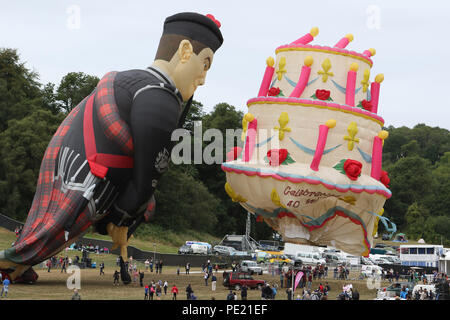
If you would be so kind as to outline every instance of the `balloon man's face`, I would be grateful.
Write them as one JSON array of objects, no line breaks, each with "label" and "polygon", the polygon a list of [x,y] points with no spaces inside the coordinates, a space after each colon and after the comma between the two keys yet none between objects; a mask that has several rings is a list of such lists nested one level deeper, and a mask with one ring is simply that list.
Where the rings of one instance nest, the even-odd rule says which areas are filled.
[{"label": "balloon man's face", "polygon": [[187,101],[194,93],[198,86],[204,85],[207,72],[211,66],[214,54],[210,48],[205,48],[197,54],[188,49],[185,50],[180,53],[180,60],[175,69],[174,81],[177,87],[180,91],[184,101]]}]

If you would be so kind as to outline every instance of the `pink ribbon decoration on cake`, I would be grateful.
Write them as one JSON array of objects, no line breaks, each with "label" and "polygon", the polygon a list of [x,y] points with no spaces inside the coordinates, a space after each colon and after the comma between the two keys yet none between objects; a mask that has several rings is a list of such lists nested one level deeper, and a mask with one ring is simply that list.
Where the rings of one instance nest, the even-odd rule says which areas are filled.
[{"label": "pink ribbon decoration on cake", "polygon": [[338,41],[334,46],[334,47],[339,48],[345,48],[354,38],[352,34],[347,34],[347,35]]},{"label": "pink ribbon decoration on cake", "polygon": [[315,27],[311,29],[309,33],[291,43],[291,44],[295,45],[300,44],[304,45],[309,43],[310,42],[318,35],[319,31],[320,30],[316,27]]},{"label": "pink ribbon decoration on cake", "polygon": [[331,119],[327,121],[325,125],[320,125],[319,128],[319,135],[318,137],[317,144],[314,156],[312,161],[310,165],[310,168],[315,171],[319,171],[319,166],[325,147],[327,140],[328,132],[330,128],[334,128],[336,124],[336,120],[332,119]]},{"label": "pink ribbon decoration on cake", "polygon": [[244,152],[243,157],[243,161],[245,162],[249,162],[251,158],[254,151],[256,142],[257,124],[257,119],[254,119],[248,123],[248,126],[246,139]]},{"label": "pink ribbon decoration on cake", "polygon": [[270,56],[266,61],[267,66],[266,67],[263,79],[260,88],[258,95],[259,96],[267,96],[267,95],[272,78],[275,70],[273,66],[274,64],[274,59]]},{"label": "pink ribbon decoration on cake", "polygon": [[378,109],[379,98],[380,90],[380,84],[384,79],[384,75],[382,74],[378,74],[375,78],[375,82],[372,82],[371,85],[371,98],[370,102],[372,106],[372,108],[371,112],[376,113],[377,113]]},{"label": "pink ribbon decoration on cake", "polygon": [[355,97],[356,79],[357,75],[356,71],[358,70],[358,64],[353,62],[350,66],[350,70],[349,70],[347,75],[346,94],[345,103],[350,106],[354,107],[355,105]]},{"label": "pink ribbon decoration on cake", "polygon": [[291,92],[290,97],[299,98],[303,92],[306,87],[307,86],[311,71],[311,66],[313,62],[313,60],[312,56],[307,56],[304,61],[304,65],[302,68],[299,79],[293,91]]}]

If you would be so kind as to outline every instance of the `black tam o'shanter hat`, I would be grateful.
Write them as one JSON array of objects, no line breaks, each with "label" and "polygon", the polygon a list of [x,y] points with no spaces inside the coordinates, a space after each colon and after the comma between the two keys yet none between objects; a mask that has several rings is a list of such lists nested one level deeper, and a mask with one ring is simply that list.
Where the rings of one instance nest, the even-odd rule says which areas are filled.
[{"label": "black tam o'shanter hat", "polygon": [[168,34],[176,34],[185,36],[191,39],[202,43],[208,47],[214,52],[223,44],[223,38],[220,29],[220,22],[211,15],[209,14],[205,16],[201,14],[189,12],[179,13],[166,18],[164,25],[163,35]]}]

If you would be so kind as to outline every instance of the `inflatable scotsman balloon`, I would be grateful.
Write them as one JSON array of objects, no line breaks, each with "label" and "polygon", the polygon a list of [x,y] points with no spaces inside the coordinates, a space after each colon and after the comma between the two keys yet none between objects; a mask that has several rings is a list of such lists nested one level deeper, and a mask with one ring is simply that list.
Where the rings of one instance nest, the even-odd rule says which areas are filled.
[{"label": "inflatable scotsman balloon", "polygon": [[175,128],[182,126],[197,87],[204,84],[207,71],[211,66],[215,52],[223,43],[219,22],[211,15],[206,16],[195,13],[179,13],[165,19],[163,32],[154,62],[146,69],[107,73],[100,81],[95,90],[80,103],[66,118],[53,137],[46,151],[42,162],[35,196],[22,233],[12,248],[0,252],[0,269],[15,281],[36,281],[38,275],[30,268],[54,255],[75,241],[87,231],[93,225],[98,233],[111,235],[115,247],[120,246],[122,256],[126,259],[128,238],[140,223],[144,221],[148,206],[152,208],[151,200],[159,179],[167,168],[171,149],[171,134]]},{"label": "inflatable scotsman balloon", "polygon": [[285,242],[319,245],[331,245],[351,254],[368,256],[379,221],[387,222],[382,216],[384,203],[391,195],[387,173],[382,170],[382,147],[389,133],[382,129],[384,121],[378,114],[379,93],[383,75],[379,74],[371,81],[372,56],[376,54],[373,48],[360,53],[345,48],[353,39],[352,35],[345,36],[332,47],[308,44],[318,33],[318,28],[313,28],[310,33],[289,44],[276,48],[276,59],[269,57],[257,98],[248,100],[248,112],[243,119],[243,134],[244,146],[241,150],[236,148],[228,154],[228,161],[221,166],[227,177],[225,188],[230,197],[256,216],[258,221],[264,221],[283,236]]}]

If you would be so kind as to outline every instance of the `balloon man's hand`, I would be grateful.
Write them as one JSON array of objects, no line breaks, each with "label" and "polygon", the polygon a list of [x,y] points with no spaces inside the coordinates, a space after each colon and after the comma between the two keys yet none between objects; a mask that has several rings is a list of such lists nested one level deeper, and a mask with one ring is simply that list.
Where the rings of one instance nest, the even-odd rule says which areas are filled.
[{"label": "balloon man's hand", "polygon": [[113,243],[111,250],[115,250],[116,248],[120,247],[120,250],[122,258],[126,261],[128,260],[127,253],[127,249],[128,243],[129,241],[127,236],[128,232],[128,227],[124,226],[125,227],[119,227],[110,222],[107,226],[106,228],[109,235],[112,239]]}]

